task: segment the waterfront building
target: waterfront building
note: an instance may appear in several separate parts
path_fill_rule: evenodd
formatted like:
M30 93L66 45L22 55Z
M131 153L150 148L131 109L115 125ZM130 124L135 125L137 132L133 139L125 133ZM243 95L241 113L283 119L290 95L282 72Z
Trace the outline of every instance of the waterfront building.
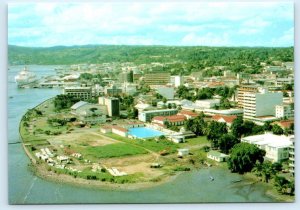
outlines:
M244 142L256 145L257 147L266 151L265 159L269 160L272 162L278 162L289 159L289 148L291 147L294 136L275 135L270 133L264 133L266 134L259 135L249 136L241 138L241 141Z
M283 100L283 93L281 92L269 92L265 89L262 89L261 92L255 93L244 93L244 119L250 119L265 116L275 116L275 106L278 105L282 104Z
M92 94L92 88L90 87L65 87L63 91L63 94L69 95L73 96L82 100L87 100L91 98Z
M294 114L292 110L291 111L291 106L288 104L283 104L279 105L276 105L275 108L275 116L278 118L293 118L294 116Z
M224 154L217 151L214 151L212 150L207 153L207 158L214 160L218 162L226 162L229 156L229 155Z
M164 85L170 82L170 73L154 73L150 74L145 74L144 77L144 81L146 85Z
M178 110L176 109L162 109L158 110L153 110L143 111L139 111L138 115L138 119L143 122L149 122L151 121L153 117L158 116L169 116L174 115L178 113Z
M120 115L120 107L119 100L118 98L110 97L100 97L98 98L98 102L100 105L104 105L108 108L107 109L108 116L112 116L116 117Z

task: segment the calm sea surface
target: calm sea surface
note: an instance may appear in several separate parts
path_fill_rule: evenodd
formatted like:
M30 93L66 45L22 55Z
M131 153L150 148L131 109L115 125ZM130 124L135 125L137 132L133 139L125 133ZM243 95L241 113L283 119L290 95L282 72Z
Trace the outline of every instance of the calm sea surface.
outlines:
M265 194L266 188L261 184L243 184L243 182L233 184L232 180L243 179L243 177L223 169L213 168L184 173L178 176L174 181L157 186L152 188L132 191L90 189L83 187L77 187L69 185L50 182L34 176L27 166L30 161L25 154L20 144L8 144L9 195L9 204L16 204L73 203L142 203L195 202L275 202ZM49 98L61 93L61 89L18 89L14 81L14 77L24 66L12 66L8 72L8 142L11 143L20 141L18 130L20 119L27 109L32 108L43 101ZM28 66L29 70L35 72L38 76L55 75L54 66ZM213 176L215 181L210 181L209 176Z

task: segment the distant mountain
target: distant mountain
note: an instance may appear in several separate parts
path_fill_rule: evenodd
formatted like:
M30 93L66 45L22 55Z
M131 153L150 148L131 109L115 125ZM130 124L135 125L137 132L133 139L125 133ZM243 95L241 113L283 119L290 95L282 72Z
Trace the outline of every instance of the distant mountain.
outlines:
M294 49L291 47L287 48L243 47L194 47L172 46L137 46L115 45L95 45L73 46L36 47L24 47L12 45L8 45L8 61L9 65L26 65L30 64L51 65L57 64L59 65L68 64L91 63L118 62L133 62L137 64L156 62L164 62L181 61L193 64L194 63L200 63L203 65L228 65L236 62L251 65L254 63L273 60L289 61L293 61L293 57Z

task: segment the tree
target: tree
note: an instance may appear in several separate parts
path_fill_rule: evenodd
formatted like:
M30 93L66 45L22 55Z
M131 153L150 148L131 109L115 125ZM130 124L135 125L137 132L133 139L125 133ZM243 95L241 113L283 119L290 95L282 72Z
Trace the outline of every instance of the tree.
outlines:
M274 124L272 128L272 130L273 134L280 135L281 135L285 132L283 130L279 125L275 124Z
M267 131L271 131L272 130L272 126L270 121L266 121L263 126L264 130Z
M184 126L186 130L189 130L196 134L198 136L202 136L204 135L204 131L206 127L206 122L204 120L203 116L197 116L196 118L192 119L190 119L186 121Z
M230 134L225 134L221 136L218 141L219 148L221 151L222 152L228 154L230 150L235 144L239 143L239 141L234 135Z
M295 186L294 181L290 181L284 177L280 176L276 176L274 181L274 185L277 190L279 193L293 195L295 190Z
M264 160L265 151L260 149L256 146L248 143L243 142L235 145L233 147L230 152L230 156L227 163L228 163L228 168L233 172L237 172L241 174L245 173L246 172L250 172L255 165L257 161L261 164Z
M227 134L227 128L226 123L222 123L214 121L211 121L209 125L208 124L207 133L207 139L211 141L212 148L220 146L218 144L219 137L220 138L223 134Z
M239 116L235 119L234 119L230 128L230 129L232 133L236 138L240 138L242 136L243 132L243 118L240 116Z

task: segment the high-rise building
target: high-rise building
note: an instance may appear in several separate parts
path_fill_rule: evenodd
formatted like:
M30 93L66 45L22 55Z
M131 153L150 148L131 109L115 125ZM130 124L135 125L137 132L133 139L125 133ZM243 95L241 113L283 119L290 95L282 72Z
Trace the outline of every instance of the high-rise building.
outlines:
M275 116L275 109L276 105L281 105L283 101L283 96L282 92L269 92L266 90L262 90L261 92L255 93L244 93L244 118L246 119L250 119L263 116Z
M239 108L243 108L244 106L244 94L247 93L256 93L258 89L258 86L250 85L241 85L237 90L237 98L238 106Z
M98 99L98 103L101 105L106 105L107 109L108 116L119 116L120 114L120 107L119 100L118 98L110 97L99 97Z
M120 73L119 77L119 81L122 83L126 82L127 83L133 83L133 71L131 70L129 71L125 71L121 73Z
M294 116L294 114L291 108L291 105L289 104L284 104L280 105L276 105L275 110L276 108L276 117L279 118L293 118Z
M146 85L165 85L170 82L170 73L155 73L151 74L145 74L144 76L144 80Z

